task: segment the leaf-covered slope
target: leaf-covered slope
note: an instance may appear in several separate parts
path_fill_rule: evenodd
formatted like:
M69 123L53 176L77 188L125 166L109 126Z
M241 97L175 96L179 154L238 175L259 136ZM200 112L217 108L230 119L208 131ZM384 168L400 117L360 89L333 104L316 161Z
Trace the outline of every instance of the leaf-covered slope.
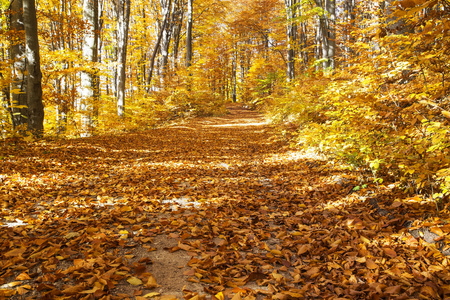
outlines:
M0 236L0 296L13 299L146 299L154 297L165 299L202 297L208 293L220 299L378 299L445 298L450 293L448 259L432 244L425 243L418 230L410 233L405 227L408 220L414 226L423 225L445 246L449 226L446 222L447 212L442 212L440 218L434 217L433 207L414 198L408 198L394 189L383 186L373 191L363 189L353 192L358 183L355 176L328 162L287 147L258 114L232 106L229 115L221 118L197 119L188 123L141 133L73 140L3 145L0 178L1 219Z

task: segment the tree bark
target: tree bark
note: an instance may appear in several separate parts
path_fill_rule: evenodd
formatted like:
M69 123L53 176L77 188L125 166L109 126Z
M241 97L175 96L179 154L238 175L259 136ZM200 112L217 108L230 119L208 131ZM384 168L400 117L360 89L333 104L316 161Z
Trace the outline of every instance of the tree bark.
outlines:
M10 56L12 63L12 68L11 101L9 104L9 110L11 114L11 118L13 129L16 129L22 125L25 126L28 122L27 93L27 83L28 79L26 73L27 67L27 63L25 49L25 32L23 16L23 5L22 0L13 0L10 5L10 28L12 33L11 37L10 52ZM25 128L21 128L21 130L25 130Z
M329 68L334 69L335 67L335 63L336 33L335 29L336 17L336 4L335 0L315 0L316 5L323 10L319 15L318 25L317 32L317 43L321 44L321 52L323 61L322 65L324 70ZM320 52L318 49L316 52L316 59L320 59L318 53Z
M296 0L285 0L285 5L287 16L287 60L286 58L287 64L287 81L289 82L295 79L295 53L296 37L297 27L295 23L296 11Z
M174 24L173 31L173 40L174 38L173 47L173 68L176 69L178 68L178 60L179 46L181 33L183 22L183 15L184 13L182 4L178 0L177 3L177 9L175 15L176 13L176 23Z
M150 59L149 74L147 78L147 91L150 91L150 87L153 75L154 67L157 53L160 48L161 41L163 36L164 30L166 27L170 17L170 14L171 0L167 0L165 4L162 8L163 10L163 19L158 37L157 41L156 42L154 50Z
M165 78L167 71L169 52L170 45L171 41L175 17L175 12L176 4L177 0L173 0L171 7L169 9L171 10L170 15L170 21L168 21L163 31L163 34L161 44L161 57L160 72L161 86L165 86Z
M326 21L326 38L327 42L326 45L326 49L323 50L326 52L326 57L327 59L326 64L326 68L331 68L333 71L335 68L335 60L336 38L336 32L335 28L336 20L336 0L325 0L325 8L328 14Z
M94 116L94 106L97 100L95 96L99 95L95 91L97 87L96 78L96 70L94 66L90 70L81 72L81 84L80 93L81 101L80 105L81 117L81 126L80 133L81 137L86 137L92 134L94 122L93 118ZM83 7L83 20L87 26L87 30L84 35L82 48L83 58L90 63L96 63L98 59L98 0L84 0Z
M187 22L186 39L186 67L188 68L191 66L192 62L193 55L192 42L192 38L193 18L193 0L188 0Z
M42 137L44 130L43 126L44 116L44 108L42 100L42 87L41 83L42 75L40 67L39 44L38 37L36 11L35 4L35 0L23 0L23 10L25 33L26 56L28 62L27 69L28 75L27 94L28 116L28 129L35 137Z
M130 0L119 0L118 17L118 24L117 28L118 34L118 58L117 72L118 76L117 83L117 113L119 117L123 117L125 112L125 98L126 76L126 58L127 54L128 34L129 29L130 9Z

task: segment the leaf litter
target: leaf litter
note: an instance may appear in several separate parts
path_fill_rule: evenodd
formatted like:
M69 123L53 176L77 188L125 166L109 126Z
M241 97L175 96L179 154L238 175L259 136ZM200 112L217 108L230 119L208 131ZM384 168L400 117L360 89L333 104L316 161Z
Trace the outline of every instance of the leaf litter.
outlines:
M8 299L253 299L442 299L450 296L447 248L450 229L448 211L443 209L437 217L432 203L406 195L388 183L356 190L358 175L337 164L293 148L254 112L232 105L229 115L219 118L202 118L146 132L71 140L49 140L19 145L2 145L0 197L2 210L0 217L0 298Z

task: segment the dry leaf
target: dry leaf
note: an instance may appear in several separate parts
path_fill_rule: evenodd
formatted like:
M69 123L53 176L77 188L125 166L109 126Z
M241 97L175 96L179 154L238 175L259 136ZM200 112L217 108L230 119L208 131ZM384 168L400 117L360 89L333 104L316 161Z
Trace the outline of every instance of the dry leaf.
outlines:
M139 278L133 277L131 277L127 279L127 282L130 283L130 284L135 286L143 284L143 283Z

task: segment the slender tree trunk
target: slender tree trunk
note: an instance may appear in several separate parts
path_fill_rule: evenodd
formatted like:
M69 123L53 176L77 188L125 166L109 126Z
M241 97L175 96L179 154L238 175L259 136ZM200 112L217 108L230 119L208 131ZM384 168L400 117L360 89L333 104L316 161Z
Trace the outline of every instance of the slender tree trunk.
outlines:
M94 66L88 71L81 72L81 84L80 93L81 101L80 105L81 117L81 136L86 137L91 135L94 127L94 107L97 101L96 96L98 95L95 91L97 87L96 76L96 70ZM96 63L98 59L98 0L84 0L83 7L83 20L87 26L87 30L84 35L82 48L83 58L90 63Z
M188 3L187 20L186 41L186 67L188 68L191 66L192 62L193 55L192 42L192 38L193 18L193 0L188 0L187 3Z
M24 126L28 123L27 92L27 85L28 79L26 74L27 66L27 61L25 51L25 32L23 16L23 5L22 0L12 0L10 7L10 28L12 32L10 48L10 55L13 66L12 67L11 101L9 109L11 113L11 117L13 128L16 129L21 126L20 130L25 130Z
M355 10L355 0L346 0L345 3L344 7L346 12L346 21L347 25L346 25L344 33L345 35L345 39L347 44L344 49L345 49L345 67L349 67L349 61L352 54L352 50L350 46L354 41L353 37L351 35L351 31L353 27L355 24L355 20L356 18L354 8ZM380 6L382 6L382 2L381 1ZM383 9L383 14L384 12L384 7Z
M323 17L319 15L318 19L317 20L316 32L315 41L316 46L315 47L315 60L318 61L322 58L322 51L323 35L324 35L323 30L324 26L323 25ZM316 71L320 70L319 69L319 64L316 64Z
M118 59L117 72L118 76L117 85L117 113L119 117L123 117L125 110L125 98L126 76L126 58L127 54L128 34L129 29L130 9L130 0L119 0L118 17Z
M287 64L287 81L289 82L295 79L295 53L296 37L297 27L295 23L296 11L296 0L285 0L285 4L287 15L287 60L286 58Z
M323 50L326 52L326 56L327 60L326 65L327 68L335 69L335 62L336 40L336 32L335 28L336 20L336 5L335 0L325 0L325 8L329 16L326 19L326 35L325 37L327 41L326 45L326 49Z
M329 68L334 69L335 67L335 61L336 35L335 31L336 15L336 7L335 0L315 0L317 7L323 8L323 12L319 14L318 30L317 39L317 43L321 44L321 49L323 64L323 68L324 70ZM318 57L318 52L316 52L316 60Z
M178 60L179 46L181 33L183 22L183 11L182 6L178 0L177 3L177 9L175 15L176 13L176 23L174 24L173 33L173 40L174 38L173 47L173 53L172 51L173 57L173 68L176 69L178 68Z
M44 116L44 108L42 100L42 87L41 83L42 75L40 67L39 44L38 37L36 11L35 4L35 0L23 0L23 8L24 20L25 34L26 54L28 63L27 68L28 75L27 94L28 116L28 130L37 137L42 137L44 130L43 126Z
M168 59L169 55L169 51L172 35L175 17L176 0L174 0L172 3L170 10L171 10L170 16L170 20L166 25L163 31L163 33L161 45L161 59L160 72L161 86L163 87L165 84L165 78L167 74Z
M149 73L147 79L147 84L148 86L147 91L150 91L150 87L153 75L154 67L157 53L160 48L161 41L166 27L170 17L170 14L171 0L166 0L166 2L162 9L163 9L163 19L157 41L156 42L154 50L150 59Z
M233 56L232 59L232 79L233 91L232 100L234 103L237 102L237 43L235 43L234 46Z

